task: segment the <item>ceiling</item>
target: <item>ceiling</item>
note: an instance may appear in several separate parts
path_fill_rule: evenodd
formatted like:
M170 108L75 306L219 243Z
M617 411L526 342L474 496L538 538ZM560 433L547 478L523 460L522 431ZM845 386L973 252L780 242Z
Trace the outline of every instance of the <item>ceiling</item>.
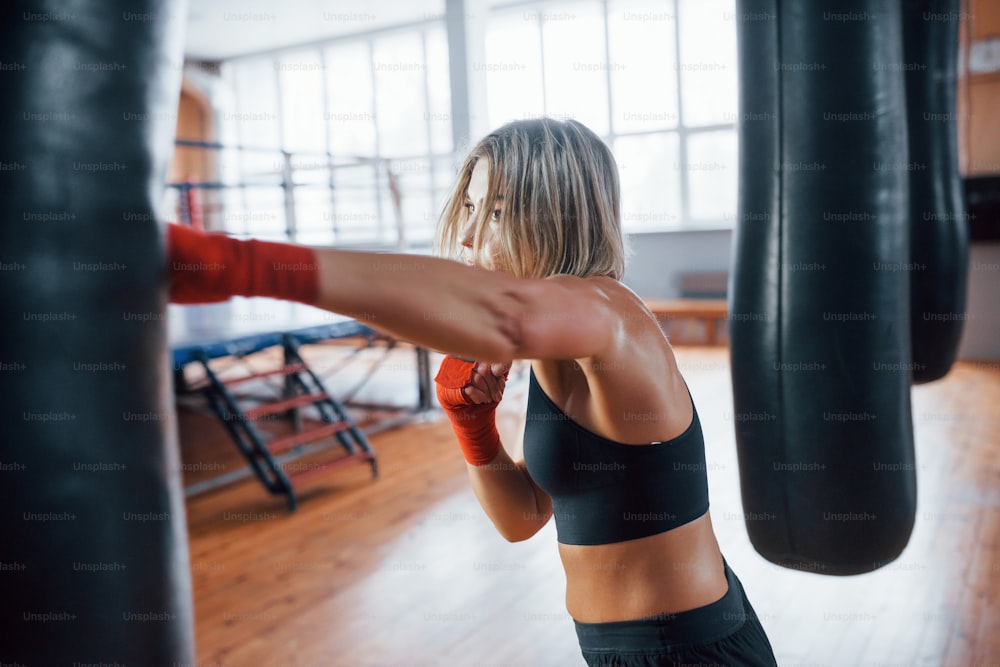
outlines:
M316 42L440 16L444 13L446 0L190 0L186 30L185 57L196 60L222 60L244 55Z

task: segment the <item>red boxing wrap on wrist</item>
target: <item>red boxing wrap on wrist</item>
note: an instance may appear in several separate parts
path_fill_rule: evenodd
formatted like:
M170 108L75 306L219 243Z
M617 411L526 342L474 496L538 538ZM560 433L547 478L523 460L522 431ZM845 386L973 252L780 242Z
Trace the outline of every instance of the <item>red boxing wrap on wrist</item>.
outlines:
M449 356L444 359L435 378L438 401L448 416L466 461L474 466L481 466L492 462L497 455L501 446L499 434L495 425L495 412L498 404L494 402L478 404L472 403L464 394L462 389L470 384L476 363Z
M218 233L207 234L181 224L167 224L168 270L171 302L186 304L220 302L235 296L263 296L314 304L319 291L319 268L315 252L311 247L254 240L242 240Z

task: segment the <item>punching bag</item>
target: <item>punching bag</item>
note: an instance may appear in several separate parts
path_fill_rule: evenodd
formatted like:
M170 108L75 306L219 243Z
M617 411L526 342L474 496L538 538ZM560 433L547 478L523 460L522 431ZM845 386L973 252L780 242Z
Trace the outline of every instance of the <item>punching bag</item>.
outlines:
M0 496L2 585L0 663L28 665L194 665L192 606L185 515L166 349L164 250L155 208L162 196L166 165L171 153L180 83L184 4L144 0L72 1L7 2L0 51L3 65L2 211L0 230L0 297L3 313L0 421L3 425Z
M959 15L961 11L961 0L916 0L903 3L903 24L910 169L911 320L913 381L917 383L933 381L946 375L955 360L965 318L968 254L968 225L965 215L957 153L956 105Z
M754 548L768 560L789 567L830 574L853 574L872 570L896 558L907 542L913 525L916 493L909 391L910 347L907 137L901 25L898 4L881 0L809 3L790 0L740 0L737 8L740 74L740 189L729 305L735 425L745 523Z

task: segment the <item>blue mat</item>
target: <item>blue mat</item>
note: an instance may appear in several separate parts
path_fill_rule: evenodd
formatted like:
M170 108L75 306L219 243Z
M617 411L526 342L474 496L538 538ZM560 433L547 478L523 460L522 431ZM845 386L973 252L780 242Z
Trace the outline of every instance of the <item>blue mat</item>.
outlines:
M248 354L281 344L284 336L289 335L302 344L325 340L372 334L373 330L354 319L302 304L264 298L235 298L225 303L201 305L185 305L169 304L168 309L168 342L174 369L199 359L199 354L209 359L227 356Z

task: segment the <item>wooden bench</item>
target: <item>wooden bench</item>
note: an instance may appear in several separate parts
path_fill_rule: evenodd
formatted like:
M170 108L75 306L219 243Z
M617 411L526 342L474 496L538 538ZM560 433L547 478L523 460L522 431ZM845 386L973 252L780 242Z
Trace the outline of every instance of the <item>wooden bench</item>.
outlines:
M728 312L726 296L728 276L723 272L698 272L682 274L680 288L681 298L674 299L644 298L646 305L662 324L675 320L700 320L704 327L704 342L709 345L719 345L719 322L727 320Z
M705 330L705 342L709 345L718 345L718 322L726 320L728 312L726 299L675 299L671 300L657 299L644 299L647 306L653 314L659 320L699 319L703 322Z

